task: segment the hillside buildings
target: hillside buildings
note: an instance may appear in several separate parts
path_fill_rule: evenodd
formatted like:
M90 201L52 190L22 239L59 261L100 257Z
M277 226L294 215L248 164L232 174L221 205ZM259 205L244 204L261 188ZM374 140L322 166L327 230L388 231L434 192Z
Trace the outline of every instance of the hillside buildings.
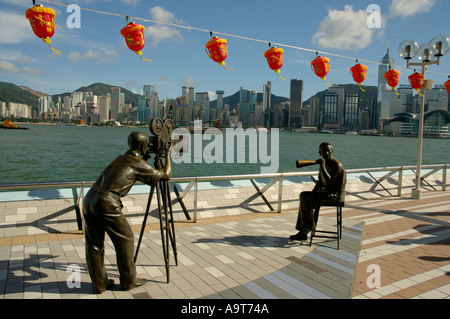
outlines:
M5 117L9 116L27 118L31 118L32 116L32 111L31 106L25 105L25 104L10 102L6 102L0 101L0 116Z

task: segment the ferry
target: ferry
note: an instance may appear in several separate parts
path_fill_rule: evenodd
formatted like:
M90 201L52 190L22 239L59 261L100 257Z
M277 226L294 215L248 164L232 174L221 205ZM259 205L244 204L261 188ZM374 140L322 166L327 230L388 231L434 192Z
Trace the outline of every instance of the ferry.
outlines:
M23 129L27 130L30 128L24 127L20 127L15 124L10 119L2 121L4 122L0 126L0 128L5 129Z
M319 131L319 133L324 134L332 134L334 133L330 130L323 128L323 129Z

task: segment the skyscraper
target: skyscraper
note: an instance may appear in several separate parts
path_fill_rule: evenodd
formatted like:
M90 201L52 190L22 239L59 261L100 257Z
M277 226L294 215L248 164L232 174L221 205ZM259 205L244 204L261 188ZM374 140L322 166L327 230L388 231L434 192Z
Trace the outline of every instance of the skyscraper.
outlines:
M271 81L268 81L263 87L263 110L264 112L271 109Z
M112 87L111 90L111 110L110 119L113 120L117 120L120 108L120 87Z
M155 91L155 87L151 85L144 85L143 88L143 96L147 97L148 98L153 96Z
M345 96L344 106L343 121L343 125L346 130L357 130L358 128L359 106L359 97L358 93L346 93Z
M194 109L194 103L195 105L194 96L194 87L190 87L184 86L182 88L182 97L185 98L186 102L186 104L188 107L190 115L187 121L190 121L191 118L195 118Z
M146 97L142 96L143 97L139 97L138 102L138 121L141 122L145 122L147 121L146 117L146 113L148 113L148 106Z
M64 110L68 111L72 108L73 104L72 104L73 102L71 97L69 96L65 96L63 100Z
M271 121L271 105L272 107L271 98L271 81L268 81L263 87L263 93L262 91L263 97L263 105L262 103L263 109L264 122L263 126L267 128L270 127Z
M186 98L187 104L191 110L193 110L192 109L194 105L194 89L193 87L189 87L183 86L182 89L182 96Z
M148 112L145 112L144 119L145 122L149 121L154 118L160 117L162 115L159 109L158 105L159 103L158 94L155 88L155 86L149 85L144 85L143 90L143 94L146 99L147 102ZM143 103L142 101L141 104Z
M257 123L257 116L256 112L257 100L257 91L253 91L255 90L249 92L249 121L248 125L251 127L255 127L259 126L259 123Z
M343 86L334 85L325 92L324 100L324 104L323 108L321 112L321 119L320 128L324 128L334 130L338 129L342 126L344 117L345 90Z
M99 96L99 100L98 98L99 104L99 121L101 122L105 122L109 120L109 115L111 104L111 97L109 94L106 96Z
M389 69L389 65L394 65L394 61L390 53L389 49L387 49L387 53L380 61L382 64L379 65L378 72L378 97L377 95L378 103L378 113L377 120L381 121L393 118L394 109L393 105L394 96L395 94L385 80L384 75Z
M338 94L335 92L326 92L324 98L324 103L321 126L324 127L330 127L337 124L337 120L338 100Z
M52 97L50 96L45 96L38 99L38 114L42 114L49 111L49 109L52 105Z
M207 122L211 119L209 118L210 114L210 106L209 93L207 92L198 92L195 99L196 107L198 107L199 115L203 122ZM194 119L196 118L195 116Z
M301 128L302 124L301 112L303 104L303 80L291 79L290 84L290 98L289 115L289 119L288 126L292 128Z
M242 87L240 87L239 94L239 105L241 105L246 102L248 102L248 97L249 99L248 93L249 95L248 90L247 90Z
M255 112L256 108L257 100L257 91L253 91L255 90L251 91L250 92L249 98L250 110L251 112Z
M223 99L224 91L222 90L216 90L217 99L217 103L216 106L217 110L223 110Z

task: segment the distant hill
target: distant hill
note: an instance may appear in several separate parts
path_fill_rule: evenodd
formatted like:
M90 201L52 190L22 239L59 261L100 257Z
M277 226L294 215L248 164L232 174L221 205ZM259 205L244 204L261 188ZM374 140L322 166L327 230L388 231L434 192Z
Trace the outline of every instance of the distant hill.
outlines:
M62 100L65 96L69 96L73 92L86 92L91 91L95 95L101 96L106 94L111 93L111 88L119 86L110 85L102 83L94 83L88 86L81 87L73 91L54 95L52 97L53 101L57 101L58 95ZM121 93L125 93L125 103L131 103L135 106L138 106L138 100L141 95L132 92L124 88L120 87Z
M38 91L31 89L25 86L20 86L21 89L29 92L34 95L35 95L39 97L43 97L48 95L48 94Z
M48 96L49 94L34 90L24 86L20 86L6 82L0 82L0 101L7 102L12 102L25 104L30 106L37 111L39 97ZM90 91L96 95L106 95L107 93L111 93L111 87L115 86L102 83L95 83L88 86L79 88L73 91L74 92L81 91L79 92ZM126 89L121 87L121 92L125 94L125 103L131 103L136 107L138 104L138 100L141 95L132 92ZM72 92L63 93L52 95L53 101L57 101L58 95L62 98L69 96Z
M37 109L38 104L38 100L40 96L45 95L45 93L34 91L26 87L21 87L11 83L5 82L0 82L0 101L7 102L12 102L25 104L31 106L33 109Z

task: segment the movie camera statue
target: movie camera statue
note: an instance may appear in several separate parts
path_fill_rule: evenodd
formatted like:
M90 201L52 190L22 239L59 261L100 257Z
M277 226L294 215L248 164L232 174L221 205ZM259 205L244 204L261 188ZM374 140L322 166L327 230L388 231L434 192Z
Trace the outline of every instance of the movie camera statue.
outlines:
M149 141L147 151L143 158L145 160L151 159L151 154L155 154L156 158L164 156L167 148L171 145L173 146L181 140L182 136L180 136L180 140L172 140L171 137L172 133L175 128L174 122L170 119L163 120L159 118L155 118L150 121L149 130L153 135L149 135ZM155 162L155 168L160 169L160 167L157 167L156 164L161 164Z
M134 263L136 261L147 220L153 195L156 190L159 218L163 251L166 269L167 283L169 282L169 269L170 265L169 258L169 244L171 244L176 265L178 265L175 235L175 231L173 218L172 203L170 196L169 180L159 181L156 185L151 187L146 210L134 259ZM149 136L149 141L147 150L143 157L146 161L151 158L151 154L155 154L154 167L159 170L165 168L165 161L171 158L167 159L167 152L170 146L173 146L181 140L172 140L171 136L175 126L171 119L163 120L159 118L155 118L150 121L149 129L153 135Z

